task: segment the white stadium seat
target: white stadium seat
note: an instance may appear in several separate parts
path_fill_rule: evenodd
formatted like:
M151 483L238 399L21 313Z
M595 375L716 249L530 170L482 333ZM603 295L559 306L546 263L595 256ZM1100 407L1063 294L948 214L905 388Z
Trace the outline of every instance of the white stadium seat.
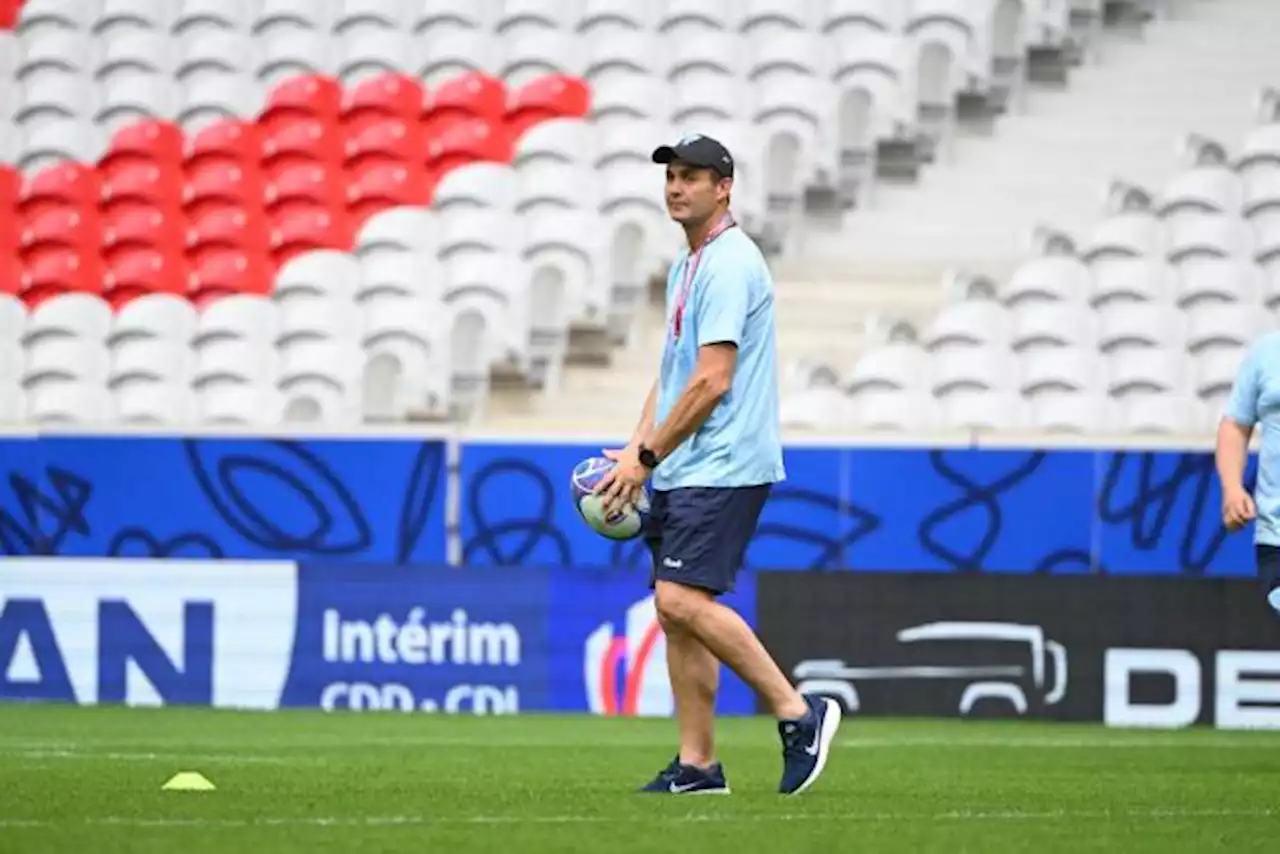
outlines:
M1026 416L1028 428L1057 433L1087 434L1101 431L1108 426L1107 400L1087 391L1051 389L1028 396Z
M1029 397L1037 397L1049 392L1077 392L1093 394L1103 387L1100 375L1102 366L1095 351L1081 347L1066 346L1041 349L1025 353L1019 361L1020 390Z
M177 7L171 27L173 33L180 36L193 32L214 31L221 29L244 32L248 32L252 16L252 11L257 5L256 0L178 0Z
M852 396L850 417L853 425L857 428L874 431L928 431L938 428L938 399L927 390L914 391L891 389L863 389Z
M846 387L851 393L878 388L917 390L925 387L929 380L931 361L928 353L915 345L898 343L868 350L857 362L846 381Z
M1175 293L1177 286L1176 272L1166 262L1140 257L1111 259L1102 269L1095 269L1090 297L1091 304L1098 309L1112 302L1136 302L1171 305L1175 303Z
M1080 303L1035 302L1019 306L1013 313L1013 330L1009 341L1014 351L1025 352L1045 348L1068 346L1096 349L1098 337L1098 326L1097 313Z
M1018 381L1016 361L1012 363L1003 347L953 347L942 353L935 353L930 373L932 390L940 399L958 390L973 390L1004 391L1017 386Z
M951 430L984 431L1019 430L1025 428L1026 416L1024 399L1014 392L983 389L962 389L950 392L939 398L940 427Z
M1010 308L1028 301L1083 302L1088 298L1091 281L1089 270L1078 258L1067 256L1044 256L1022 263L1001 290L1001 298Z
M936 351L958 345L986 345L1007 346L1012 330L1012 318L1004 306L993 300L966 300L949 306L939 313L925 334L925 341L930 349Z
M1153 347L1185 347L1186 333L1186 316L1175 308L1167 305L1134 303L1113 303L1099 310L1099 347L1105 352Z

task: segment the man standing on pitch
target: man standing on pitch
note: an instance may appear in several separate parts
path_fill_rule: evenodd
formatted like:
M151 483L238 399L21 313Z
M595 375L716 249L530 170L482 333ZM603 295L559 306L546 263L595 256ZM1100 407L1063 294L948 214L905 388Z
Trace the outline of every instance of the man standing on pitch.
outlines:
M1228 403L1219 425L1215 457L1222 493L1223 526L1233 533L1257 520L1254 536L1256 568L1271 607L1280 614L1280 481L1280 449L1276 445L1280 433L1280 349L1280 333L1272 332L1261 336L1249 346L1239 367ZM1257 469L1256 496L1250 496L1243 483L1249 444L1256 425L1261 429L1261 446Z
M789 795L806 790L821 774L842 715L836 701L798 693L740 615L716 600L731 589L772 484L785 479L780 436L772 277L762 254L752 239L736 226L729 209L734 173L733 157L717 140L695 134L653 151L653 162L666 166L666 202L671 218L682 225L689 245L669 270L667 288L667 331L658 381L648 394L639 425L625 449L604 451L617 464L597 487L611 510L635 502L645 482L652 476L653 496L646 539L653 556L653 586L658 617L664 631L680 741L679 754L643 791L683 794L728 793L729 788L714 745L714 713L720 662L725 663L765 699L779 722L784 767L778 791Z

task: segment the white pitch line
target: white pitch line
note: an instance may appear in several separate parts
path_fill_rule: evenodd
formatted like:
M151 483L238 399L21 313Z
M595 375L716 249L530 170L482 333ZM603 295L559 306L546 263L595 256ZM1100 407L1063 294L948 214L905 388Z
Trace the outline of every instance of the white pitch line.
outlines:
M63 743L0 741L0 756L40 760L46 759L140 761L175 761L182 760L283 765L298 764L322 764L327 760L304 751L325 749L334 750L334 760L340 761L343 753L353 750L426 747L562 749L580 746L571 742L541 742L512 739L478 743L467 739L410 737L399 740L360 740L344 743L291 744L286 751L277 746L264 744L260 749L245 748L245 752L212 751L188 752L174 749L159 751L112 749L109 743ZM1024 736L967 738L931 737L847 737L838 739L833 746L845 750L920 748L963 750L970 749L1119 749L1280 750L1280 732L1258 731L1208 739L1181 738L1174 734L1165 736L1069 737L1041 738ZM666 742L624 742L612 746L623 750L655 746Z
M50 759L135 762L164 761L219 762L225 763L286 765L297 764L318 764L324 761L315 757L300 756L295 758L257 754L118 752L101 752L63 749L57 750L18 750L0 749L0 755L21 759L44 760Z
M911 747L1036 749L1063 748L1160 748L1166 747L1220 749L1280 749L1280 733L1271 730L1269 735L1260 737L1245 735L1230 739L1208 740L1180 739L1176 736L1143 738L1139 737L1064 737L1044 739L1029 737L948 738L942 737L866 738L854 737L837 740L835 746L843 748L907 748Z
M984 811L846 813L707 814L607 816L559 815L536 816L488 815L461 817L419 816L317 817L276 817L233 819L200 819L109 817L72 822L0 818L0 828L64 829L77 826L155 828L365 827L487 825L590 825L674 823L794 823L807 822L854 823L903 822L1014 822L1094 819L1259 818L1280 817L1279 810L1150 808L1120 810Z

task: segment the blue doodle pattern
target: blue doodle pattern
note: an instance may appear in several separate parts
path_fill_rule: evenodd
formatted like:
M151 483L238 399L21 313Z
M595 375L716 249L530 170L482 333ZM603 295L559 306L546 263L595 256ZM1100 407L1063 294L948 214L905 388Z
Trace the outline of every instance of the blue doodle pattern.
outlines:
M305 559L398 565L447 562L451 535L464 565L605 567L647 574L650 558L643 542L612 542L588 530L569 499L568 474L580 459L600 452L595 445L465 443L454 473L448 469L444 441L53 437L0 440L0 553L12 555L143 556L244 559ZM1220 525L1216 475L1210 454L1136 451L924 449L808 447L787 450L788 479L775 487L745 561L757 570L1089 574L1254 575L1250 536L1228 536ZM458 527L446 524L446 499L451 487L457 490Z
M1220 523L1218 494L1212 455L1157 452L1050 450L941 450L807 448L787 450L788 479L775 487L745 561L751 569L819 571L925 571L976 573L1253 575L1254 571L1250 535L1228 536ZM461 465L464 512L460 528L466 564L566 565L648 569L649 557L643 543L612 543L591 533L577 516L561 483L576 462L599 451L595 446L531 445L466 445Z
M443 484L445 445L440 441L204 439L60 438L0 441L0 462L7 471L7 495L0 489L0 553L11 555L112 556L300 560L320 558L382 563L444 563L446 554Z

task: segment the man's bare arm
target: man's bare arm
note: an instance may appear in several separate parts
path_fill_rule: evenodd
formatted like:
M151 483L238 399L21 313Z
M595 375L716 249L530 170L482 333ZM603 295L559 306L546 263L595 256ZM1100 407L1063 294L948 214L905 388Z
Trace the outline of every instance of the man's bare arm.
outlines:
M736 364L737 348L728 342L701 346L696 367L688 383L663 424L652 430L644 443L660 459L664 458L701 427L730 389Z
M646 436L653 431L655 418L658 385L655 381L646 397L639 422L628 443L628 447L634 450L639 448Z
M1220 423L1217 438L1215 458L1217 471L1224 493L1243 488L1243 480L1250 438L1253 430L1252 425L1246 427L1229 418L1223 418Z

